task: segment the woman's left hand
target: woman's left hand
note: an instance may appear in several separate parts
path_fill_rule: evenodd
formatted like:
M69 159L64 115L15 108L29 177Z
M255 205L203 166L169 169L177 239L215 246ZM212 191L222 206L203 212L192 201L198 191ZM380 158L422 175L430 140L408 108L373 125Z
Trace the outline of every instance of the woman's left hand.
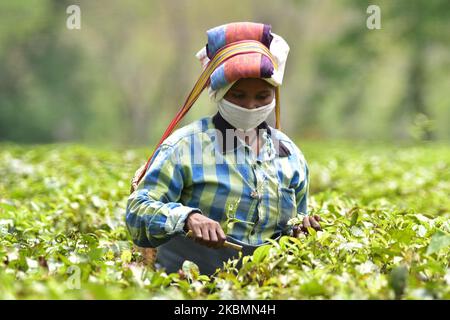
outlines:
M319 222L321 220L319 216L317 215L313 215L315 216L308 216L304 217L302 224L300 224L296 226L294 226L293 233L293 237L297 237L301 234L300 233L308 234L308 229L306 228L310 227L317 231L318 231L322 230L320 225Z

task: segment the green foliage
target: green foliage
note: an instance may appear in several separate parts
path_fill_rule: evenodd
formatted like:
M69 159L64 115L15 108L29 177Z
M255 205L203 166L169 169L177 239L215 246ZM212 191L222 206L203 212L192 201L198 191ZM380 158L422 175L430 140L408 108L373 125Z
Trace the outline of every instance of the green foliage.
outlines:
M124 215L130 180L135 169L145 160L149 150L112 150L74 145L23 146L7 144L0 144L0 298L25 299L120 299L137 298L206 299L353 299L450 299L450 220L449 196L450 192L450 152L449 147L431 144L419 146L390 146L336 143L307 143L301 146L310 165L311 181L310 212L321 215L323 231L310 230L310 235L297 238L285 237L257 249L252 256L242 257L242 267L238 268L238 260L229 261L211 277L200 274L196 265L186 261L180 273L168 274L144 265L142 255L134 249L125 226Z
M450 83L450 31L450 0L428 0L326 1L295 0L291 1L257 0L203 1L180 1L38 0L16 1L0 1L0 140L27 143L43 143L63 141L127 144L155 143L185 100L201 72L201 65L194 55L207 41L206 30L223 23L252 20L271 24L275 33L284 37L291 47L281 90L282 128L294 133L313 138L327 138L399 140L450 140L450 100L447 93ZM205 92L186 116L186 123L217 111ZM382 30L370 30L366 28L367 8L371 4L380 5ZM67 6L78 4L81 10L81 30L66 29Z
M433 236L427 251L427 254L431 254L440 251L441 249L445 249L449 247L450 245L450 234L442 232L443 231L438 230Z

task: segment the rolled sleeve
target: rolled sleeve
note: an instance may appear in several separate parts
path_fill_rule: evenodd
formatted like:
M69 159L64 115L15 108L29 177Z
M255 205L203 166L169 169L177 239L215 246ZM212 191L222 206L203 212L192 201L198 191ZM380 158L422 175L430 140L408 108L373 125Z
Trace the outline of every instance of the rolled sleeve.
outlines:
M130 196L127 203L126 216L126 224L134 243L139 246L146 247L156 247L168 241L175 235L184 232L183 230L187 216L194 211L202 212L199 208L194 208L180 204L180 198L184 185L189 182L185 181L186 173L183 171L187 169L182 163L183 160L178 151L178 146L161 144L157 150L143 178L134 192Z

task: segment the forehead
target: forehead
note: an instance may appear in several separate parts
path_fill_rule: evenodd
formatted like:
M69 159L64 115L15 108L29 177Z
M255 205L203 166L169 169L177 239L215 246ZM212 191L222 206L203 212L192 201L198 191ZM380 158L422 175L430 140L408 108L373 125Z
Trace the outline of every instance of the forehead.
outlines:
M253 91L272 90L273 86L266 81L262 79L258 78L243 78L236 81L236 82L231 88L231 90Z

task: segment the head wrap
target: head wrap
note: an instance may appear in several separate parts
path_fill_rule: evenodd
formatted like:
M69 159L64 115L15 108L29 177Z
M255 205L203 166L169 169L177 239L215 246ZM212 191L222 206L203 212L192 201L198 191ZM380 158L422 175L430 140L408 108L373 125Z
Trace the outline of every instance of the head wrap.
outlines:
M248 22L239 22L222 25L214 28L207 31L208 43L201 49L197 52L196 56L200 61L204 70L217 51L225 46L235 42L249 40L258 41L268 48L275 62L276 67L267 56L259 53L250 53L238 55L226 61L221 65L211 74L208 89L209 97L215 102L219 101L233 85L238 80L242 78L260 78L265 80L272 85L276 87L281 86L286 62L289 51L289 46L284 39L280 36L271 32L271 25Z

